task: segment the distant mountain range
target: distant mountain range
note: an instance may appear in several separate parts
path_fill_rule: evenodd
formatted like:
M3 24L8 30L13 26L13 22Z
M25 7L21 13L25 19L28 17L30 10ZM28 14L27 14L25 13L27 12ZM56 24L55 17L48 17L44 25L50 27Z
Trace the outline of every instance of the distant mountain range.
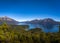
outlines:
M13 19L6 16L2 17L0 17L0 24L3 24L1 23L6 22L8 24L10 24L15 25L19 23L19 22Z
M36 19L36 20L27 21L23 22L19 22L13 19L6 16L2 17L0 17L0 24L4 22L6 22L8 24L16 25L20 23L30 24L34 24L37 28L38 26L36 25L41 25L46 28L51 28L55 25L59 25L60 23L60 22L54 20L50 18L48 18L41 20Z
M25 21L25 23L29 23L36 24L36 23L41 24L50 24L50 23L55 25L60 23L60 22L54 20L50 18L46 18L46 19L39 20L37 19L29 21Z
M36 24L41 25L46 28L50 28L49 29L53 28L54 25L59 25L60 23L60 22L54 20L50 18L47 18L42 20L35 19L37 20L28 21L24 22L28 24L33 24L37 26L38 25Z

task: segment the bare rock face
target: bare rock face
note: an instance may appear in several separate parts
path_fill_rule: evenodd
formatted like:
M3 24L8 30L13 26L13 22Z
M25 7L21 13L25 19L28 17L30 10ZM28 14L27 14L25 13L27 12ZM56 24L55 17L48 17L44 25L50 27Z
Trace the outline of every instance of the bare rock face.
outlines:
M4 22L8 23L6 24L10 24L14 25L18 23L19 22L15 20L6 16L2 17L0 17L0 24Z

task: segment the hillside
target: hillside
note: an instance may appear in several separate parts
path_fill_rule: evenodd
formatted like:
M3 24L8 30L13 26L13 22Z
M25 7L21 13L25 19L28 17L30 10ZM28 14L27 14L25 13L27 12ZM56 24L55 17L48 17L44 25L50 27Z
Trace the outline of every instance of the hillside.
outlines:
M15 25L19 23L19 22L13 19L6 16L2 17L0 17L0 24L3 24L1 23L6 22L8 24L10 24Z

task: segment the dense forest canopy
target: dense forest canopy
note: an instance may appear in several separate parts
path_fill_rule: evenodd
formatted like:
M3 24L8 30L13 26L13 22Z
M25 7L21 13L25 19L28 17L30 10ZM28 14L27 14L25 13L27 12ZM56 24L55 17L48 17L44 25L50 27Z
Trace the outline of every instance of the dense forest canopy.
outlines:
M29 28L29 26L25 26L21 25L23 26L19 25L21 26L15 25L9 25L5 23L4 23L0 25L0 43L60 43L60 31L59 32L55 33L47 33L43 32L40 28L36 28L26 31L27 28ZM59 25L59 30L60 30L60 26Z

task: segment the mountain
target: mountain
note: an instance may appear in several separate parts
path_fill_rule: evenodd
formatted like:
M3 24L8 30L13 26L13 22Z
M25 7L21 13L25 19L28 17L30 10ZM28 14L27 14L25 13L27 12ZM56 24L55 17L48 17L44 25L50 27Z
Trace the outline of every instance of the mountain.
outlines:
M41 23L39 24L43 23L41 24L49 23L56 24L60 23L50 18L46 18L46 19L39 20L37 19L29 21L26 21L26 23L34 23L32 24Z
M14 25L18 23L19 23L19 22L13 19L6 16L2 17L0 17L0 24L3 24L1 23L6 22L7 24L11 24Z
M37 27L39 26L37 25L41 25L45 28L46 28L50 29L54 27L54 25L59 25L60 23L50 18L45 18L47 19L37 20L39 19L28 21L27 21L24 23L30 24L34 24L36 28Z
M46 19L44 19L39 23L43 25L43 27L48 28L50 29L54 27L54 25L59 25L59 22L56 21L52 19L48 18Z

